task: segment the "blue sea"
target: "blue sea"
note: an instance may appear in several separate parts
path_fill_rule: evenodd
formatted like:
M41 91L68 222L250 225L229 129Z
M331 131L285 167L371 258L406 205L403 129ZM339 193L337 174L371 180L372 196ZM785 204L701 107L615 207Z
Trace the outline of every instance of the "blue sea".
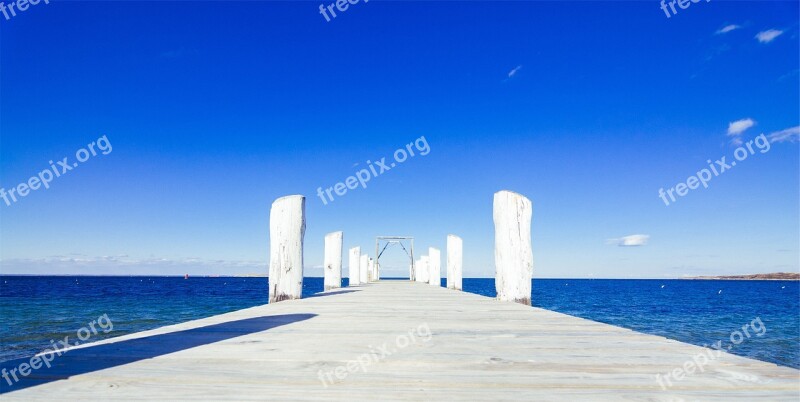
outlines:
M729 352L735 354L800 369L800 281L642 280L534 279L532 297L534 306L698 345L709 345L721 340L727 344L732 333L758 318L767 330L762 336L745 339ZM180 277L0 276L0 314L3 324L0 328L0 361L30 356L51 346L51 341L75 336L77 330L106 313L113 324L113 332L98 331L90 340L122 335L250 307L267 303L268 278L212 277ZM495 297L494 279L463 279L464 291ZM323 290L323 278L305 278L303 294L308 296Z

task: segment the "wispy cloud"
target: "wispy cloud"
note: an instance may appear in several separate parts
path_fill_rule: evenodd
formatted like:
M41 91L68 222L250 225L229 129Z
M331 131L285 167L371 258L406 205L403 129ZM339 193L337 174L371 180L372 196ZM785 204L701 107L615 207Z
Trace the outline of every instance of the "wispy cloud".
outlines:
M800 141L800 126L796 126L789 128L772 133L767 136L770 142L795 142Z
M778 78L778 82L782 82L790 78L800 75L800 69L795 69Z
M237 274L257 272L266 273L268 263L264 261L222 260L212 260L197 258L181 258L177 259L163 258L132 258L127 255L101 256L88 256L80 254L50 256L43 258L17 258L0 260L4 273L21 274L87 274L122 275L134 272L146 274L176 275L186 273L204 273Z
M507 79L510 79L514 77L522 67L522 65L518 65L510 71L507 75Z
M650 235L638 234L626 236L619 238L607 239L607 244L616 245L622 247L631 247L642 246L646 245L649 239Z
M748 129L754 126L756 122L750 118L742 119L732 122L730 122L727 131L727 136L738 136Z
M734 24L729 24L731 25L727 25L715 32L715 34L724 34L741 28L741 26Z
M769 43L782 34L783 34L783 31L774 29L770 29L765 31L759 32L755 37L759 42L764 44Z

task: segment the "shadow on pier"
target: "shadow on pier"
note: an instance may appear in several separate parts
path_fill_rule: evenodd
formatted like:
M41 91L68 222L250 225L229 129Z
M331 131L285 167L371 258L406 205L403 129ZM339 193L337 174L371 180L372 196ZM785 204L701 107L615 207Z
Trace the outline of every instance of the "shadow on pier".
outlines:
M358 292L360 290L342 290L340 291L332 291L316 293L309 296L304 296L303 299L307 299L311 298L322 297L338 295L342 294Z
M44 364L38 369L31 369L30 375L23 377L19 372L19 365L31 363L31 357L12 360L0 363L1 373L9 379L0 376L0 394L11 392L68 378L72 376L88 373L160 356L196 347L255 333L313 318L317 314L288 314L280 315L257 317L222 323L180 331L115 342L71 350L59 356L55 354L49 368ZM15 382L11 373L13 369L19 381Z

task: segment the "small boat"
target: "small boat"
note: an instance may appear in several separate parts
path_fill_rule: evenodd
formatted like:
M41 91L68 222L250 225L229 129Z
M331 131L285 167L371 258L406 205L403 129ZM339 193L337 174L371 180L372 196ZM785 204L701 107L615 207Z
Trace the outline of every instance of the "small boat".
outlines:
M184 277L185 281L187 279L189 279L189 275L187 274L186 273Z

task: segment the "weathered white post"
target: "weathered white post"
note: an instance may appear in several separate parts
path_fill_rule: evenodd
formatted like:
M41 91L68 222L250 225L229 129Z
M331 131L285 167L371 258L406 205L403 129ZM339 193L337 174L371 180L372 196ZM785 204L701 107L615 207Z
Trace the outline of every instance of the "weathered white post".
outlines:
M500 191L494 194L493 207L493 217L495 228L495 245L496 285L497 296L499 300L515 302L531 306L531 286L533 267L533 259L531 241L532 202L520 194L508 191Z
M303 244L305 228L305 197L301 195L292 195L277 199L273 202L270 212L270 246L269 287L269 303L301 298L302 294L303 272Z
M419 282L428 283L429 279L428 256L421 256L420 261L418 267L417 278Z
M414 268L415 275L414 277L414 281L418 282L422 282L422 258L421 256L415 261Z
M368 276L369 256L366 254L361 254L360 259L360 270L359 268L360 276L360 283L364 284L368 282Z
M349 286L355 286L360 284L360 247L354 247L349 249Z
M342 254L343 232L339 231L330 233L325 236L324 265L324 290L336 289L341 287L342 273Z
M430 246L429 251L429 260L428 264L429 276L429 285L440 287L441 285L441 259L440 250Z
M376 267L372 258L370 258L369 261L369 278L370 282L373 282L377 280L376 269Z
M451 234L447 236L447 288L458 290L462 290L462 277L463 273L462 256L462 238Z

